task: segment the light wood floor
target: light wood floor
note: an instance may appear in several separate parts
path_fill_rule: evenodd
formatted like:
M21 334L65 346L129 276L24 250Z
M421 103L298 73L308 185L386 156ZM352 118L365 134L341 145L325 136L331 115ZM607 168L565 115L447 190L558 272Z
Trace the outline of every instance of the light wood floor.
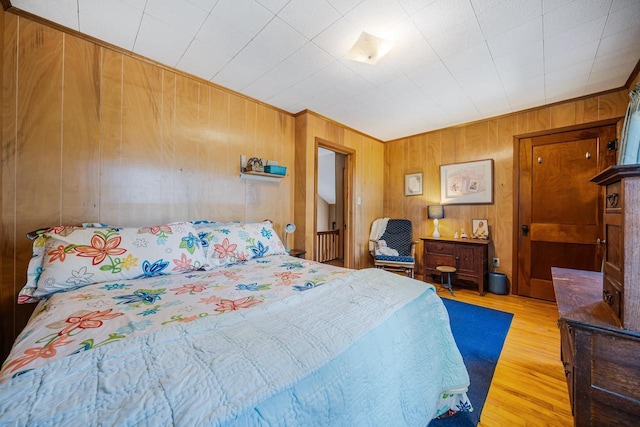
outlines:
M447 290L439 290L438 294L443 298L452 298L456 300L513 313L514 317L501 354L481 417L480 427L513 426L573 426L573 419L569 404L567 386L562 365L560 361L560 339L557 324L557 311L556 304L518 296L487 294L481 296L474 290L454 287L455 297L451 297ZM469 325L475 328L482 328L482 325Z

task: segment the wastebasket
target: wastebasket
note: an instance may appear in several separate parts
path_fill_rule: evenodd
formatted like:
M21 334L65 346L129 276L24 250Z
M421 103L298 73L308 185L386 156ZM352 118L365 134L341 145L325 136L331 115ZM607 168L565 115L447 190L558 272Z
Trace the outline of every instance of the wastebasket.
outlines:
M488 288L489 292L501 295L505 295L509 293L507 281L507 277L504 273L489 272Z

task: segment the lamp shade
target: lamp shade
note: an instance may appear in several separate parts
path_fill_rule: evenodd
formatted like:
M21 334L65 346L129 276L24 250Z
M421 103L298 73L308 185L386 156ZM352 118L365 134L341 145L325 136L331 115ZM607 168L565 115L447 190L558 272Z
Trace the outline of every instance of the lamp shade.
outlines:
M440 205L432 205L427 207L428 220L429 219L441 219L445 217L444 212L444 206Z

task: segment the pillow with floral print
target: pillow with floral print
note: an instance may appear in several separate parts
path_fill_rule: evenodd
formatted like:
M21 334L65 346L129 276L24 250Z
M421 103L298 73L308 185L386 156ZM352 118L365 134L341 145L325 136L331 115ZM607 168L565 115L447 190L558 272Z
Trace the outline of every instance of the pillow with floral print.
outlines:
M158 226L137 228L56 227L45 232L44 255L41 272L33 297L42 298L54 293L106 281L127 280L161 275L181 273L204 268L207 261L201 242L195 229L190 223L181 222Z
M205 248L209 268L215 268L269 255L277 255L286 253L283 243L273 228L271 221L265 221L254 223L228 223L212 224L211 226L198 228L198 234L202 244Z

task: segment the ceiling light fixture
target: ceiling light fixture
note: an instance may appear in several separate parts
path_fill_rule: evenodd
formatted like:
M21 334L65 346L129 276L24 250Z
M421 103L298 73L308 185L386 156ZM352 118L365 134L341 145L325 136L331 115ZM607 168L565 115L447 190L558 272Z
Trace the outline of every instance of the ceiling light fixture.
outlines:
M348 59L372 65L377 64L391 49L393 45L390 41L372 35L363 31L360 35L358 39L349 52L347 56Z

